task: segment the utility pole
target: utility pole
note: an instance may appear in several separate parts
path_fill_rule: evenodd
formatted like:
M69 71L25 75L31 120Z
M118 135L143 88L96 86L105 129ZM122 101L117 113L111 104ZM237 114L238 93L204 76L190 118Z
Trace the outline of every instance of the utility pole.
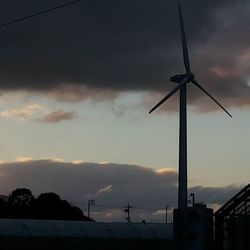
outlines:
M128 223L131 223L130 212L130 208L132 208L132 206L130 206L129 202L128 205L125 207L124 212L128 214L127 215L126 219Z
M87 217L90 218L90 206L95 205L95 201L92 199L90 200L88 200L88 208Z
M166 213L165 222L167 225L168 221L168 205L166 203Z
M194 206L195 202L195 195L196 194L192 193L190 195L192 198L192 206Z

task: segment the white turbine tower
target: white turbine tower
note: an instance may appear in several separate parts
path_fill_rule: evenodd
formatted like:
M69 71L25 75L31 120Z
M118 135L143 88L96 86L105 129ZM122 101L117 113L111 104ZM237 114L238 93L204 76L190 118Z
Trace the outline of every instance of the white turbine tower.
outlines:
M179 174L178 197L178 208L187 208L187 118L186 105L187 107L186 98L186 91L187 83L192 83L205 93L207 95L221 108L231 117L232 117L228 111L212 96L195 80L195 76L191 71L189 60L187 45L181 7L179 2L178 5L180 24L182 41L183 57L186 74L179 74L174 76L169 79L179 85L176 87L149 111L149 113L153 112L156 109L161 105L179 90L180 90L180 96L179 127Z

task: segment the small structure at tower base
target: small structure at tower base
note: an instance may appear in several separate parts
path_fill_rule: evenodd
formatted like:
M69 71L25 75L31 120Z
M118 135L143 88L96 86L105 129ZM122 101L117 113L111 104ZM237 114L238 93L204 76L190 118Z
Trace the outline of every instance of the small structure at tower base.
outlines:
M209 250L213 249L213 210L208 208L203 204L195 204L191 207L174 209L174 234L175 250Z

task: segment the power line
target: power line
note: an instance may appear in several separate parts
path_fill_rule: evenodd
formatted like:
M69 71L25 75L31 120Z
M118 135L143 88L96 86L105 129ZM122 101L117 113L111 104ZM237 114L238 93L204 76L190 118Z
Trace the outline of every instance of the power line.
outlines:
M85 0L76 0L74 1L68 2L57 6L52 8L36 12L30 15L29 15L12 20L4 23L0 24L0 28L4 26L5 26L15 23L20 22L27 19L43 14L55 11L55 10L67 7L71 5L72 5L82 2L87 1Z
M124 204L123 206L121 205L106 205L102 204L104 205L98 204L93 205L96 207L105 208L124 208ZM83 206L87 206L89 204L85 203L77 202L72 202L72 204L77 205Z
M116 205L94 205L97 207L110 208L124 208L124 206Z
M166 208L160 207L154 207L156 208L150 207L139 207L135 206L132 208L136 209L147 210L153 210L151 211L159 210L163 210Z
M144 210L150 210L154 211L161 210L165 210L165 207L143 207L133 206L133 209ZM112 205L98 204L93 205L96 207L103 208L115 208L120 209L118 208L123 208L127 205ZM85 206L89 205L87 203L77 202L71 202L75 204L76 205ZM168 207L168 210L171 210L171 207Z

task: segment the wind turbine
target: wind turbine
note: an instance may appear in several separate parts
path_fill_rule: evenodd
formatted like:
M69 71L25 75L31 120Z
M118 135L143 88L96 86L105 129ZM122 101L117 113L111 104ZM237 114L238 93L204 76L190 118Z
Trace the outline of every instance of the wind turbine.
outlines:
M185 74L177 74L170 78L170 81L178 83L178 86L176 87L159 102L148 112L151 113L161 105L179 90L180 92L180 100L179 123L179 171L178 202L178 208L183 208L187 207L187 112L186 105L187 107L186 98L186 91L187 83L192 83L202 91L208 96L222 109L231 117L232 117L230 113L211 95L196 81L195 76L192 72L190 67L189 58L186 39L183 19L181 7L180 2L178 2L178 7L180 23L181 34L183 55L183 59L186 72Z

